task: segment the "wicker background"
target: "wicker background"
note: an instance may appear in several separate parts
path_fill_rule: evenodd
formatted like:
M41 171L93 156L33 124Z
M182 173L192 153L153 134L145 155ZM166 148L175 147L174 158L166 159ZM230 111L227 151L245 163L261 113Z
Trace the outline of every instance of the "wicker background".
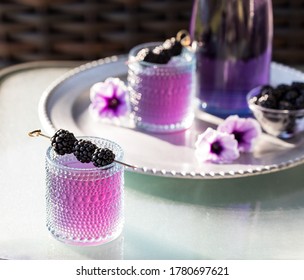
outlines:
M1 0L0 7L0 67L21 62L41 60L90 60L110 55L127 53L130 48L138 43L155 40L162 40L173 35L179 30L184 28L188 29L192 4L192 0L15 0L11 1ZM274 14L274 46L273 59L277 61L291 65L304 65L304 53L302 49L304 45L304 0L273 0Z

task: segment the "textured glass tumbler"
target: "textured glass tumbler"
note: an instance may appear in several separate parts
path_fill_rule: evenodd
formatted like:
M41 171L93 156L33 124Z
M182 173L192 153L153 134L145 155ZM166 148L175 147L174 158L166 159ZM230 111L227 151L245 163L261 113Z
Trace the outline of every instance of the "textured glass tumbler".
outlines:
M98 168L90 163L82 163L77 160L73 154L61 156L56 154L51 146L47 151L46 160L46 188L47 222L47 228L56 239L69 244L84 246L97 245L111 241L120 235L123 225L123 207L124 169L122 165L115 163L103 168ZM123 152L120 146L113 142L104 139L92 137L83 137L82 139L89 140L99 147L111 149L115 155L115 159L120 161L123 157Z
M272 51L272 36L273 32L272 13L272 5L271 0L195 0L194 2L190 29L192 37L197 44L197 53L196 51L197 66L198 96L201 101L202 110L221 117L226 117L231 114L237 114L241 116L249 115L250 111L247 105L246 96L251 89L257 86L269 83L270 73L270 67Z
M129 53L128 76L128 81L132 113L131 114L137 128L152 132L167 132L183 130L189 128L193 121L193 109L192 104L195 84L194 80L195 74L195 55L185 47L181 55L172 57L167 64L156 64L143 61L136 61L136 56L139 51L145 48L151 49L162 44L153 42L139 45L133 48Z

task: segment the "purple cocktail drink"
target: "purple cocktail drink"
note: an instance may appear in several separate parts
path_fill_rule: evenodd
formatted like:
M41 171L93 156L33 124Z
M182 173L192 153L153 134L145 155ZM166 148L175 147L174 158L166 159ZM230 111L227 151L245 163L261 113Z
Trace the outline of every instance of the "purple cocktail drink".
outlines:
M272 9L270 0L243 0L239 1L225 0L196 0L194 4L191 25L191 32L193 37L197 42L197 48L196 52L197 60L197 79L198 83L197 94L201 102L202 109L212 114L222 117L226 117L232 114L237 114L243 116L250 114L246 100L247 93L253 88L259 85L268 84L270 76L270 66L272 50Z
M123 222L123 192L124 176L123 167L115 162L110 165L102 168L96 167L91 163L81 163L71 154L60 156L55 153L51 147L47 150L46 165L46 175L47 189L46 193L47 209L47 226L49 230L55 238L66 243L83 246L97 245L108 242L118 237L122 230ZM121 160L123 155L121 148L116 144L110 141L103 139L90 137L89 140L99 147L111 149L114 153L117 160Z
M191 50L184 48L181 54L173 57L165 64L159 64L143 61L136 61L136 57L139 51L145 48L152 49L160 43L149 43L137 46L130 51L129 58L129 62L128 81L130 93L130 98L133 118L137 127L152 132L166 132L183 130L191 126L193 119L193 110L192 105L194 90L194 80L195 60L194 55Z

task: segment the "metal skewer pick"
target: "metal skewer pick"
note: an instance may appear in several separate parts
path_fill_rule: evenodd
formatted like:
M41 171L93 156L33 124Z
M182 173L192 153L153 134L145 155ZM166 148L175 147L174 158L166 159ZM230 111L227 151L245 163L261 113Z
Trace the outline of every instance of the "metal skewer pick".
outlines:
M186 47L186 46L190 46L191 44L191 38L189 32L186 30L181 30L177 33L176 38L176 40L180 42L182 45Z
M28 133L29 136L32 137L37 137L41 136L46 138L50 140L51 138L50 136L43 134L41 130L39 129L35 130L34 130ZM137 167L120 161L114 159L114 163L115 162L117 163L133 169L136 169Z
M40 129L37 130L34 130L28 133L29 136L31 137L35 137L42 136L46 138L50 139L52 138L42 133Z

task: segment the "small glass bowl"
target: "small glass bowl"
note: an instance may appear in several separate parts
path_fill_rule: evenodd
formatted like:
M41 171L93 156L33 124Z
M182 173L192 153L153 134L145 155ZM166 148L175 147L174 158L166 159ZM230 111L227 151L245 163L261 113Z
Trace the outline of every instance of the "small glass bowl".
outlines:
M260 93L261 85L251 90L247 95L247 101L248 105L254 116L260 124L264 131L273 136L284 139L289 139L304 131L304 109L295 110L291 110L269 109L255 104L256 96Z

